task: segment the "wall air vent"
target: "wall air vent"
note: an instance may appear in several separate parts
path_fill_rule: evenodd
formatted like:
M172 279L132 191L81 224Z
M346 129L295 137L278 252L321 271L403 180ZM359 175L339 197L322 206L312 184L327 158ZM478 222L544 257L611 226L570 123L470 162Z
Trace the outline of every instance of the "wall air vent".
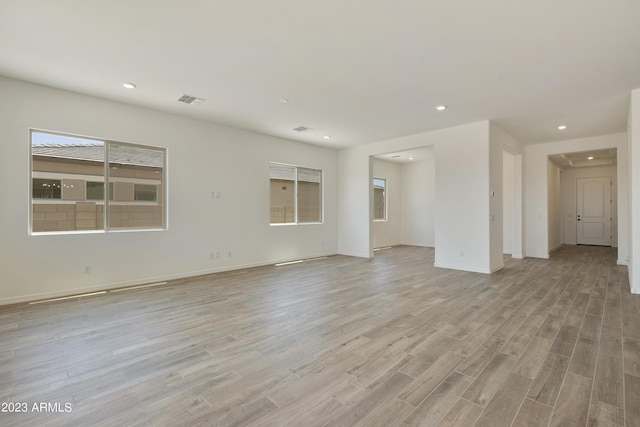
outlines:
M206 100L204 99L189 95L184 94L186 95L181 96L178 100L180 102L191 105L196 105L200 104Z
M303 132L309 130L310 130L310 128L303 126L299 126L299 127L292 129L298 132Z

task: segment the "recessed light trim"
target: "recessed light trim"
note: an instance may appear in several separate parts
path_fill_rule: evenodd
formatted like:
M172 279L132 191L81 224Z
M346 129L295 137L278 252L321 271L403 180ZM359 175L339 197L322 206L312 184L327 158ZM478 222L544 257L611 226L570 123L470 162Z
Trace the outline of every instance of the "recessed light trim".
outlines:
M123 87L129 89L135 89L137 87L136 84L130 82L126 82L122 84Z
M434 108L438 111L443 111L447 109L447 105L441 104L443 105L438 105Z
M409 160L414 160L414 157L409 157Z
M594 158L594 156L588 156L587 159L589 160L593 160Z
M329 135L325 135L324 134L323 139L329 139L332 137Z
M564 130L568 127L565 125L560 125L556 128L559 130Z

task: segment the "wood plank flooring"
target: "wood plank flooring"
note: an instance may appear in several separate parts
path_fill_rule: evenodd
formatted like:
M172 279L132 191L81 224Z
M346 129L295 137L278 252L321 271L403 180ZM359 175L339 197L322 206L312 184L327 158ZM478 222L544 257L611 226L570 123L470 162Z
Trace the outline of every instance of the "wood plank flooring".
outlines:
M615 265L615 248L561 246L549 259L505 260L505 268L492 276L434 268L434 249L402 246L376 252L375 260L336 256L288 266L255 268L173 281L166 285L35 305L22 304L0 307L0 403L27 404L26 413L0 412L1 426L157 426L563 426L640 426L640 297L630 294L626 268Z

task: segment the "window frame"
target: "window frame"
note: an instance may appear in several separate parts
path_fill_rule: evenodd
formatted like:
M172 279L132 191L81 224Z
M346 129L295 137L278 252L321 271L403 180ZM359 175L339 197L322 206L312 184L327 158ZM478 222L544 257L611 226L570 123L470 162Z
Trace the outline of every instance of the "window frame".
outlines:
M108 233L154 231L168 231L168 183L167 178L168 148L155 146L131 143L81 135L33 128L29 128L29 163L28 178L29 182L28 189L29 193L28 212L28 235L55 235ZM103 175L92 176L91 179L81 178L85 180L85 201L103 205L102 220L102 228L86 230L67 230L33 231L34 222L34 200L38 200L38 204L53 203L57 201L63 204L77 203L79 201L65 200L63 195L58 199L33 199L33 180L41 178L34 178L34 167L33 138L34 134L43 134L78 139L88 141L94 141L103 145L104 152L103 161ZM110 175L110 162L109 157L110 149L115 146L123 146L138 149L158 151L162 153L162 169L160 177L160 184L156 184L156 201L133 201L132 203L145 205L156 204L161 206L162 219L160 226L134 226L118 227L110 226L110 205L131 204L130 202L114 201L113 197L115 184ZM104 182L104 199L88 199L86 192L86 182ZM70 175L70 172L45 172L41 175ZM50 178L43 179L60 179L64 185L64 178ZM79 177L86 177L82 173ZM160 198L162 202L158 202Z
M269 226L313 225L324 224L324 170L322 169L276 162L269 162L268 166L269 198ZM271 165L276 166L290 168L294 169L294 177L293 181L294 187L294 222L271 223L271 218ZM299 180L298 173L300 168L318 172L320 177L319 188L319 203L320 201L319 211L320 221L299 222L299 217L298 194L299 188L298 184Z
M373 177L372 180L373 204L373 210L372 214L373 222L384 222L388 221L388 181L386 178L378 177ZM378 180L384 181L383 194L383 218L376 218L375 197L375 192L376 188L375 181Z

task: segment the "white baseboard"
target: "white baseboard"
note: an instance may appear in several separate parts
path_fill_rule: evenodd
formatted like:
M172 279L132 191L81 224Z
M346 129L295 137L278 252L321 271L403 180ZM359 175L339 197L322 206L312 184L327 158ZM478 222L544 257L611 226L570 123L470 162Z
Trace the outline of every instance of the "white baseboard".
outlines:
M463 271L472 272L486 274L490 274L492 273L491 269L482 269L470 268L466 266L447 264L437 263L437 262L433 264L437 268L442 268Z
M366 258L371 258L370 254L369 253L353 252L338 252L339 255L349 256L353 257Z
M543 255L539 256L535 255L528 255L527 258L542 259L549 259L550 257L548 253L547 255Z
M286 260L280 260L245 264L179 273L171 275L143 278L119 282L106 283L78 288L71 288L41 293L31 294L5 298L0 298L0 306L5 305L29 302L84 294L101 291L108 291L121 288L161 282L224 272L271 265L278 263L292 261L291 258ZM312 258L337 255L336 253L326 253L305 257Z
M504 264L502 262L501 264L495 267L491 268L491 273L494 273L504 268Z

